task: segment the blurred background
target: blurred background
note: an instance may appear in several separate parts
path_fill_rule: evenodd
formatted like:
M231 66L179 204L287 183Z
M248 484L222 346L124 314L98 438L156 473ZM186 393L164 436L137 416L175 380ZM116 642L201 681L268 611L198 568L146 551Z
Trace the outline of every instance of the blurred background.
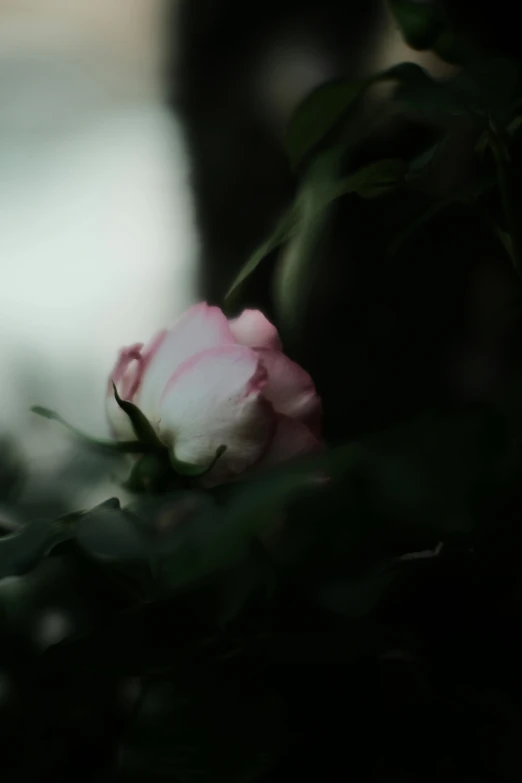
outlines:
M0 388L0 427L12 429L25 422L28 405L39 403L57 409L79 425L104 434L103 399L106 378L119 345L142 339L182 310L193 295L191 280L196 248L191 201L187 185L187 165L177 125L163 105L160 79L159 0L71 3L66 0L1 1L0 8L0 251L3 273L0 297L0 351L3 367ZM55 427L35 422L38 433Z
M163 0L91 0L74 4L66 0L0 0L0 255L3 273L0 291L0 435L14 433L34 468L44 475L63 459L69 440L59 427L28 413L29 405L38 404L58 410L65 418L96 435L105 435L104 398L106 379L119 346L145 340L199 297L196 281L199 245L189 178L190 168L182 126L165 104L164 70L167 59L175 62L177 4ZM333 75L328 52L290 31L267 45L259 58L252 85L266 121L280 129L299 100L315 86ZM378 21L376 44L365 55L368 69L380 68L411 58L437 71L444 67L428 56L407 49L389 16ZM170 22L166 34L165 15L168 10Z

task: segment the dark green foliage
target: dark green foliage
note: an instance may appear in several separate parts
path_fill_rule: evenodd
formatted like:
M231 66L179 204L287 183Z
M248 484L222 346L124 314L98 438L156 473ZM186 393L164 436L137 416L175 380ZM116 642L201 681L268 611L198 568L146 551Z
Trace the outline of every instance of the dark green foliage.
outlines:
M8 783L49 777L56 781L233 781L349 780L382 783L418 781L522 781L522 384L516 375L479 404L446 406L434 391L432 405L424 405L421 359L437 364L436 340L420 340L421 357L402 351L406 330L429 334L452 326L442 318L432 325L432 313L445 310L445 293L473 254L491 252L498 263L522 269L518 239L520 152L517 139L521 103L518 66L501 58L468 56L462 73L441 83L408 62L367 82L337 81L308 96L289 127L286 142L299 184L297 198L230 289L235 296L273 250L281 250L274 297L284 335L299 343L342 200L348 199L356 214L380 313L394 291L410 286L405 332L400 331L377 402L370 400L357 437L345 438L349 388L358 381L344 343L335 345L336 390L323 398L331 443L324 453L207 491L198 483L207 468L176 463L136 406L118 400L133 422L138 441L117 446L81 439L108 461L98 464L101 474L128 471L117 451L138 453L126 486L136 494L128 505L115 498L84 512L61 508L59 490L49 486L47 499L24 500L24 465L6 443L0 452L0 502L24 524L0 538L0 661L1 781ZM382 78L397 82L392 115L420 118L433 131L421 148L369 156L364 130L380 128L380 118L363 110L365 89ZM422 48L442 41L446 20L437 10L401 0L392 5L410 41ZM436 177L449 166L447 155L463 137L470 162L465 179L440 192ZM519 295L493 318L497 328L519 315ZM410 396L397 392L396 378L409 371ZM455 278L439 276L444 265L455 270Z
M517 505L522 499L514 478L521 469L519 417L507 398L501 407L464 416L427 415L416 421L211 493L191 490L138 498L125 509L114 499L88 512L30 526L0 542L3 576L19 574L17 584L5 578L0 584L1 670L7 684L2 709L6 717L4 779L24 780L43 768L62 781L80 764L80 780L283 780L291 772L319 774L322 764L377 779L385 772L423 780L430 736L437 736L436 774L478 774L486 767L509 779L516 767L518 656L522 650L512 622L522 613ZM37 619L49 606L75 619L60 640L37 643ZM375 748L375 759L362 751L370 735ZM22 736L32 747L32 755L21 753ZM469 755L472 744L480 741L480 753Z

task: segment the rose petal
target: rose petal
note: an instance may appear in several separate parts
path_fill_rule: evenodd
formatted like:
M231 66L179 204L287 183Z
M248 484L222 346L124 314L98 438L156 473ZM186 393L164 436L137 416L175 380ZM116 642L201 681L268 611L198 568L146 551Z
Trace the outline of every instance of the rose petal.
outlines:
M106 412L112 434L119 439L136 439L128 416L118 405L114 396L113 384L115 385L121 398L127 400L132 400L139 385L143 362L142 352L143 344L136 344L121 350L116 365L109 378L107 387Z
M277 426L269 448L256 467L268 467L305 455L321 451L324 444L302 423L283 415L277 415Z
M276 412L297 420L307 425L310 430L316 435L320 435L321 415L321 401L316 391L315 386L309 374L302 368L279 351L273 351L265 349L256 349L268 374L268 380L263 391L264 396L273 406Z
M142 355L143 343L137 343L120 351L117 363L111 374L108 384L108 394L113 396L113 383L116 385L122 398L127 399L131 399L135 391L136 380L139 375L140 366L142 359Z
M200 303L189 309L174 325L171 329L160 336L155 346L151 348L139 391L136 399L136 403L153 424L157 424L159 417L159 408L162 396L171 377L186 360L202 351L221 345L235 344L235 339L230 329L227 319L219 308Z
M263 398L262 390L267 375L255 352L246 347L238 345L229 346L225 345L201 352L187 360L170 379L160 406L162 438L167 444L173 446L176 459L204 467L211 462L218 448L224 444L227 448L212 473L214 479L225 480L239 474L260 459L271 440L275 425L275 417L272 409Z
M282 344L276 327L258 310L246 309L239 317L230 321L229 324L233 334L237 341L241 344L250 347L260 347L269 348L275 350L282 350Z

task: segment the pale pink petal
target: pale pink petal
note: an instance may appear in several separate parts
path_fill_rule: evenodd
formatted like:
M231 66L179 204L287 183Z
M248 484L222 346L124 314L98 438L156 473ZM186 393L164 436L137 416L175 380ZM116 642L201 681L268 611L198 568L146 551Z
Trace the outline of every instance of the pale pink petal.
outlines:
M168 333L168 329L163 329L155 335L152 339L142 351L143 361L143 372L148 367Z
M143 343L138 343L120 350L116 365L112 371L108 381L108 395L113 396L113 383L117 386L120 396L125 399L132 399L137 387L137 380L140 374L140 368L142 360L142 355Z
M276 412L297 420L307 425L314 434L319 435L321 424L321 401L316 391L315 386L309 374L302 368L279 351L273 351L265 349L256 349L268 374L268 380L263 392L265 397L273 406Z
M283 415L277 415L277 425L273 439L268 450L256 467L263 468L278 464L296 458L305 456L322 450L323 445L308 428L307 426L300 422Z
M269 348L275 350L282 350L282 344L276 327L268 321L261 311L250 309L245 309L239 317L230 321L230 327L234 336L239 343L246 346L251 347Z
M113 384L115 384L121 399L132 401L139 386L143 367L142 344L135 344L120 351L118 360L108 380L106 403L106 412L110 428L114 436L120 439L134 439L135 435L128 417L116 402L114 395Z
M190 308L174 325L170 330L159 335L148 351L145 370L137 396L136 403L153 424L157 424L161 399L170 378L183 363L192 356L205 350L218 346L236 343L226 318L219 308L200 303Z
M171 447L177 460L204 467L212 461L218 448L224 444L227 448L216 466L213 479L226 480L239 474L260 459L271 441L275 425L275 417L272 409L263 398L262 390L266 379L266 373L255 352L246 347L238 345L229 346L225 345L201 352L187 360L170 379L160 406L162 440Z

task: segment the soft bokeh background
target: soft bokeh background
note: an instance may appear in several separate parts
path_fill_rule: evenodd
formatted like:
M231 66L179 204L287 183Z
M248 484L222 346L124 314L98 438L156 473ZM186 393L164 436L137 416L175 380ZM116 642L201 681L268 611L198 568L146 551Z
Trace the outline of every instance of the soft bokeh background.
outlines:
M162 68L166 43L163 38L164 0L92 0L74 3L69 0L0 0L0 255L3 273L0 294L0 431L21 434L25 450L42 470L52 468L52 455L61 455L67 439L58 427L27 413L30 404L41 404L60 411L63 416L95 434L105 434L103 398L107 374L119 346L145 339L197 298L194 281L198 247L182 131L163 103ZM314 50L313 43L286 42L283 51L278 43L261 58L257 84L268 112L279 126L306 91L331 75L327 53ZM406 50L389 19L383 28L381 45L368 55L373 67L384 67L407 57L429 64L429 59Z
M80 425L104 433L102 396L106 377L118 345L144 338L183 309L192 295L191 279L196 249L191 202L187 186L187 167L178 127L162 104L159 72L160 4L155 0L73 3L64 0L4 1L0 3L0 248L3 274L0 295L0 352L3 370L0 387L0 428L18 427L32 402L56 408Z

